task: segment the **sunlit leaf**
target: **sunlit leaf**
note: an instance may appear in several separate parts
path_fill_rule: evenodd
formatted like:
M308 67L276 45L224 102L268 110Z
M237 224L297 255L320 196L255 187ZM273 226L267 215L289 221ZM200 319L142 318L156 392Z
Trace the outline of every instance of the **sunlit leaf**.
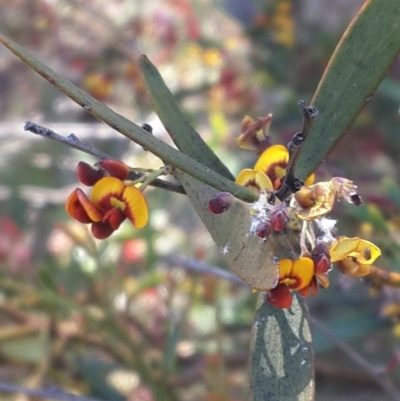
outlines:
M313 99L312 104L318 109L319 113L313 124L310 132L300 152L295 171L295 175L303 179L315 170L350 127L364 105L371 97L392 63L400 51L400 2L396 0L368 0L345 32L334 53L321 80Z
M251 377L252 401L280 400L285 401L308 401L314 399L314 367L311 334L303 298L295 295L291 310L275 308L267 303L263 303L263 294L260 294L254 322L251 340Z

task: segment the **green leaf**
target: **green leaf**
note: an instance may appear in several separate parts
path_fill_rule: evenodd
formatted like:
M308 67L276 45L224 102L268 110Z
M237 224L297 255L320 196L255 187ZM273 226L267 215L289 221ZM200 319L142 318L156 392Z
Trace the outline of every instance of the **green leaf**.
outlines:
M156 68L147 57L143 55L140 59L139 63L147 90L150 96L158 116L169 134L179 150L228 179L234 180L234 178L228 169L221 161L204 141L199 134L191 125L188 119L181 109Z
M384 77L388 69L400 51L400 2L396 0L368 0L343 35L327 67L314 96L312 103L319 111L319 115L315 120L304 144L301 149L295 170L295 175L303 180L311 174L326 157L336 144L350 127L366 102L370 99L377 87Z
M300 296L293 296L293 305L291 309L278 309L262 301L264 297L261 292L258 301L258 307L253 325L251 343L251 377L252 401L265 401L269 400L290 401L308 401L314 399L314 368L311 333L304 301Z
M150 151L164 161L182 170L217 189L228 192L241 199L250 201L256 199L257 195L252 191L247 188L236 184L183 153L178 151L155 137L126 118L120 115L89 95L55 72L24 50L21 46L1 35L0 36L0 43L1 43L53 85L77 103L83 107L94 116L105 123L131 140L137 143Z
M256 289L261 290L266 290L272 288L278 277L278 267L273 258L276 254L269 241L263 244L259 237L249 234L251 222L248 205L243 202L237 201L225 212L219 215L211 214L208 209L208 204L211 198L219 192L186 174L179 172L176 175L181 184L184 188L200 218L210 233L214 241L221 250L231 269L243 280Z

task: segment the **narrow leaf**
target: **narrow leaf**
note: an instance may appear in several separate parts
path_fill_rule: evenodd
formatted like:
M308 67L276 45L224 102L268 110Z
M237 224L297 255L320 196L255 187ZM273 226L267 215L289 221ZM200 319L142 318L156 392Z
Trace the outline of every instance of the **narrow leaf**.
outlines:
M335 145L348 130L364 105L370 98L385 75L388 69L400 51L400 0L368 0L347 29L333 54L315 94L312 103L319 111L318 117L314 122L310 132L300 152L295 171L295 175L302 179L308 177L326 157Z
M292 309L278 309L268 304L263 302L264 294L260 293L253 328L251 340L251 379L252 401L278 400L283 401L309 401L314 399L314 369L311 333L304 301L300 296L294 296Z
M213 187L223 191L229 192L240 199L249 201L257 199L256 194L247 188L236 184L183 153L176 150L130 121L126 118L113 111L100 102L89 95L55 72L27 52L20 46L11 40L1 35L0 36L0 43L1 43L58 89L84 108L94 116L125 136L135 142L147 149L164 161L180 169Z
M206 166L217 172L226 178L234 181L234 178L228 169L221 161L204 141L197 131L192 127L188 119L179 106L170 90L166 85L157 69L146 56L141 56L139 63L147 90L150 96L158 116L179 150Z

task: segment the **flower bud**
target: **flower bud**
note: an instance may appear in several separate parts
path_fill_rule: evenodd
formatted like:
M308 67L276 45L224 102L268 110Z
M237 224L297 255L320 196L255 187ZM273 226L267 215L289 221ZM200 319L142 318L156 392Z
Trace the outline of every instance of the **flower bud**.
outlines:
M127 165L117 160L107 159L98 162L98 165L107 172L109 176L113 177L118 178L123 181L127 178L129 173L129 169Z
M92 186L102 178L104 177L105 173L103 170L92 166L84 162L79 162L76 168L76 172L78 180L83 184L87 186Z
M227 192L222 192L210 199L208 206L210 213L215 214L219 214L223 213L228 210L231 206L233 202L234 198L233 195Z
M272 232L272 227L270 223L268 222L262 222L258 224L255 230L255 232L259 238L265 239L269 237L269 236Z
M272 228L275 231L282 231L286 226L289 220L289 213L287 208L285 204L281 203L282 204L275 205L271 211L270 220Z
M314 262L315 270L315 274L324 274L328 273L331 268L330 257L329 250L326 244L321 242L316 245L312 251L311 256L311 258Z

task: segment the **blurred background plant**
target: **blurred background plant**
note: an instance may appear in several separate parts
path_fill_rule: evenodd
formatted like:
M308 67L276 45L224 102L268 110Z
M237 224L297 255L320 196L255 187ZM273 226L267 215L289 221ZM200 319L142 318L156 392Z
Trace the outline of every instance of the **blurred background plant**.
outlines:
M150 188L146 195L152 211L147 229L136 232L127 224L109 239L96 243L85 227L67 217L63 203L76 183L74 171L77 161L96 162L92 157L23 132L24 120L33 120L64 134L72 133L133 166L159 167L159 160L100 123L36 75L6 50L0 47L1 126L0 221L0 381L38 388L53 386L107 400L246 400L248 381L247 374L249 339L256 298L248 287L192 270L204 263L222 266L221 250L217 249L184 196ZM240 123L245 114L255 117L273 113L272 135L276 143L286 143L299 127L298 99L310 99L340 36L363 2L359 0L300 0L227 1L153 0L147 2L91 0L18 0L0 3L0 22L3 32L83 89L133 121L152 125L156 136L171 142L148 102L136 63L140 54L146 54L157 67L196 128L234 173L254 163L254 155L237 149L235 139L240 134ZM383 400L379 378L371 382L371 374L386 372L395 381L400 379L400 290L378 288L366 280L334 276L330 288L307 300L316 326L314 333L317 381L316 400ZM358 209L339 204L331 216L338 219L340 232L372 240L384 251L379 266L400 272L400 228L399 143L400 63L396 62L353 126L353 134L343 140L317 172L319 177L344 176L356 181L365 204ZM3 395L3 399L22 400L23 396ZM354 362L353 353L363 358L361 365ZM323 324L331 336L317 329ZM345 340L349 349L339 342Z

